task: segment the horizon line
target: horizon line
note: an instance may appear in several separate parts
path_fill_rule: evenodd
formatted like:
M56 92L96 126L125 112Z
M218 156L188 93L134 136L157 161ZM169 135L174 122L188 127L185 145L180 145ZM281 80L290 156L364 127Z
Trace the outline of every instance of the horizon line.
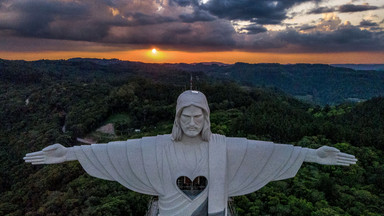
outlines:
M111 61L116 60L122 62L127 62L147 64L156 64L160 65L173 64L185 64L192 65L201 64L212 65L216 64L220 66L225 66L239 64L247 64L251 65L264 64L268 64L291 65L298 65L302 64L315 65L331 65L329 66L336 65L384 65L384 61L383 63L326 63L318 63L302 62L290 63L268 62L260 62L254 63L250 62L240 61L233 63L229 63L214 61L189 62L150 62L140 61L128 60L116 58L103 58L81 57L76 57L64 58L50 59L46 58L27 60L29 59L11 59L1 58L0 56L0 60L11 61L23 61L27 62L48 61L67 61L79 59L80 60L102 60Z

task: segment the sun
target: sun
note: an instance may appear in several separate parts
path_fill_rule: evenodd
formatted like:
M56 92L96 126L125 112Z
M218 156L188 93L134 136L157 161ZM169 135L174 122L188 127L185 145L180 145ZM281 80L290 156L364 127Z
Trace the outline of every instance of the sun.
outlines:
M150 49L146 49L146 55L150 61L159 62L164 60L165 56L163 51L156 48L151 47L153 48Z

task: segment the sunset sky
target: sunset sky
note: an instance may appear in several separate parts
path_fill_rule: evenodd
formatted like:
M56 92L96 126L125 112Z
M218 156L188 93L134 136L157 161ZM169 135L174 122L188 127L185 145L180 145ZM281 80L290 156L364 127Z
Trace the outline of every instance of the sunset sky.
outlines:
M262 62L287 63L384 63L384 0L284 0L278 1L256 0L0 0L0 58L32 60L45 59L65 59L77 57L92 58L117 58L123 60L150 62L183 62L187 63L200 62L217 62L232 63L239 62L258 63Z

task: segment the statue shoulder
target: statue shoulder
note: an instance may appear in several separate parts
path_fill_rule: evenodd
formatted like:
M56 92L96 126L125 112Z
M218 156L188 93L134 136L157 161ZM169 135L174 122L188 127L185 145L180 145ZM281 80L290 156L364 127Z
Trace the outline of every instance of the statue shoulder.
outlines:
M164 144L168 144L173 142L172 138L170 134L164 134L166 135L161 135L145 137L141 138L141 143L155 144L158 145Z
M166 142L170 142L172 141L170 133L165 135L149 136L140 138L124 140L122 141L112 141L105 144L93 144L89 146L96 145L118 145L116 146L123 145L130 145L139 144L143 142L148 143L153 143Z
M242 137L225 137L226 143L229 144L245 143L248 141L246 138Z
M252 140L248 139L244 137L227 137L223 135L217 134L212 134L211 139L223 138L226 140L226 144L229 145L247 144L254 145L267 145L276 144L270 141L254 140Z
M141 142L143 140L155 140L153 141L160 140L171 140L171 135L169 134L164 134L164 135L148 136L140 138L133 139L129 139L124 141L114 141L109 143L113 143L130 142Z
M274 143L270 141L252 140L242 137L226 137L226 143L228 148L239 148L239 146L243 146L243 147L247 146L248 148L257 147L267 146L271 146L276 143Z

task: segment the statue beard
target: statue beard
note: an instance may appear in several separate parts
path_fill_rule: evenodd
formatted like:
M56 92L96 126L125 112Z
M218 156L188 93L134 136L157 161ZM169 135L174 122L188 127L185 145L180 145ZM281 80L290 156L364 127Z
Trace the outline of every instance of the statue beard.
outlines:
M184 133L180 125L180 115L177 115L175 118L171 136L173 141L180 141ZM204 117L204 124L202 129L200 133L203 140L209 142L212 133L210 129L210 123L209 116L203 109Z

